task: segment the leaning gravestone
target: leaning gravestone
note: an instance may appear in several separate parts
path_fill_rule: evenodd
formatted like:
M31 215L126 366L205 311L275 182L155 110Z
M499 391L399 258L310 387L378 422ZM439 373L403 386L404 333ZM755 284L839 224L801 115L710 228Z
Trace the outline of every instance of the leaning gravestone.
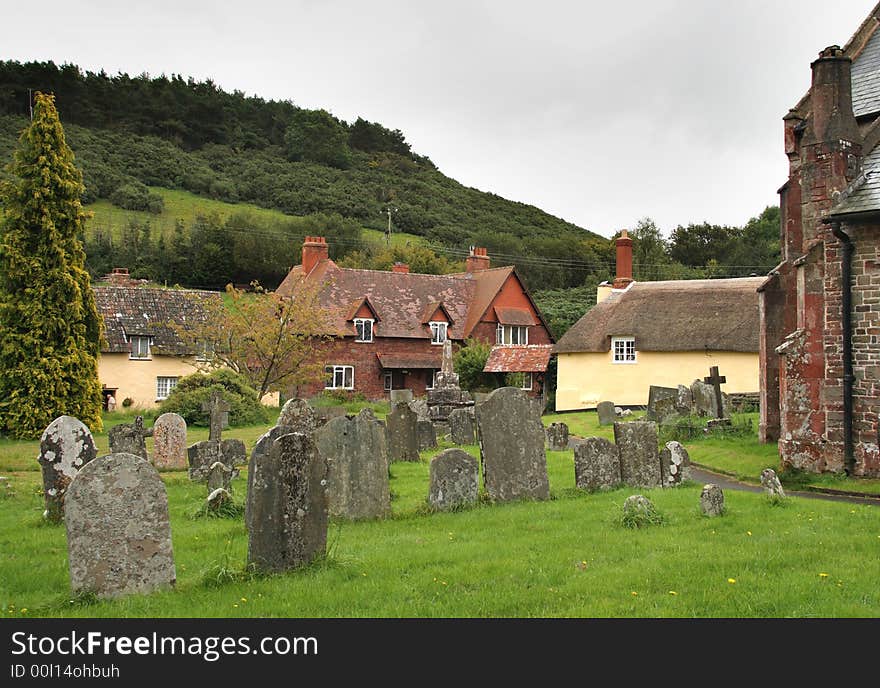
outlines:
M225 506L232 503L232 494L226 489L220 487L210 491L206 501L206 507L209 512L213 512L215 513Z
M574 452L575 475L577 488L589 491L613 489L621 484L621 473L619 452L617 446L608 440L600 437L589 437L575 445Z
M677 402L678 394L677 388L673 388L654 385L650 385L646 417L649 420L661 421L664 416L675 412L675 406Z
M298 568L325 554L328 523L327 461L321 457L315 445L313 436L301 433L280 435L272 444L271 450L258 465L258 475L253 482L253 490L247 497L250 507L248 551L248 565L260 571L277 572Z
M259 438L253 447L248 465L247 488L248 499L245 504L245 521L248 528L250 528L251 520L251 500L249 496L253 493L255 480L264 481L269 478L262 477L260 472L268 461L272 445L277 438L283 435L292 433L293 429L287 426L280 426L276 425L270 429Z
M60 416L50 423L41 435L39 460L42 468L43 487L45 499L44 517L54 523L60 523L64 515L65 494L69 486L80 470L98 455L92 434L82 422L71 416Z
M153 440L154 444L153 457L153 464L159 469L182 469L187 468L187 426L184 418L176 413L164 413L157 418L153 426Z
M388 516L391 512L387 452L384 428L377 422L370 409L364 409L356 416L334 418L316 432L315 442L319 455L326 459L329 467L327 480L328 506L330 515L351 519L368 519Z
M282 408L277 421L276 426L292 427L292 432L301 432L307 434L314 431L318 425L318 420L315 411L306 400L293 398L287 401Z
M631 421L614 423L614 430L615 442L620 453L621 477L623 483L630 486L641 487L655 487L661 485L661 474L658 450L658 435L657 424L651 421Z
M612 425L617 420L615 406L613 402L609 401L601 401L597 406L597 413L600 426Z
M453 443L459 445L470 445L475 443L474 412L473 407L468 408L462 408L453 410L449 416L450 435Z
M386 425L388 456L390 462L399 461L416 462L420 460L419 453L418 418L407 404L392 404L392 411L386 415Z
M783 498L786 496L780 481L774 470L770 468L767 468L762 471L760 478L761 484L768 496L773 497L779 497Z
M132 593L148 593L158 588L174 585L176 579L166 490L157 470L146 460L135 455L115 453L103 456L89 463L77 476L69 488L65 512L71 585L74 593L90 591L100 597L115 597Z
M563 451L568 449L569 441L569 429L566 423L554 422L550 426L546 427L545 431L548 449L552 451Z
M108 433L109 448L111 453L129 453L149 460L145 442L145 437L153 433L144 429L143 416L137 416L132 424L121 423L111 428Z
M442 451L431 460L428 502L434 510L450 510L476 503L478 496L478 480L479 468L477 460L461 449L453 448Z
M687 451L678 441L671 441L666 443L664 448L660 451L660 458L662 485L666 487L670 487L680 485L682 481L689 478L690 457Z
M417 419L418 446L420 451L437 447L437 434L433 423L429 420Z
M503 387L492 392L485 401L476 407L476 415L485 488L492 501L506 501L526 498L535 499L549 499L549 489L546 462L544 429L538 416L534 413L530 399L524 391L511 387Z
M724 496L721 487L715 484L706 484L703 488L700 497L700 506L702 514L706 516L721 516L724 512Z

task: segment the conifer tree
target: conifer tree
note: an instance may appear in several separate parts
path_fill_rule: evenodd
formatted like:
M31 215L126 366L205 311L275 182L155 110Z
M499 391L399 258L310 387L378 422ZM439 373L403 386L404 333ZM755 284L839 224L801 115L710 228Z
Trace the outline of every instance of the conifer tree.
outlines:
M103 333L80 239L87 215L79 201L84 190L81 171L74 165L74 156L67 144L52 95L36 93L32 121L22 133L12 161L6 168L10 178L0 186L0 432L19 438L37 438L52 420L61 415L75 416L95 431L101 430L102 397L96 364Z

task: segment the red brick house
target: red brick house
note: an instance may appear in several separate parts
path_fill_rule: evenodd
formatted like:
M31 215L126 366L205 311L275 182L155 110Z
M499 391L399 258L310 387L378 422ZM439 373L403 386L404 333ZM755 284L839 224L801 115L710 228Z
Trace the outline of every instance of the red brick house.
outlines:
M878 447L878 413L880 409L880 122L880 8L878 4L843 49L835 45L823 50L812 64L812 85L808 93L784 118L784 145L790 164L789 179L781 189L782 229L782 261L760 288L761 437L765 441L778 441L782 465L814 472L843 472L864 476L880 476L880 451Z
M536 396L542 393L544 378L554 341L539 311L513 266L492 268L486 250L474 247L466 260L466 272L443 275L414 274L403 264L396 264L392 271L382 271L340 268L329 258L327 242L321 237L306 237L302 250L302 264L293 267L276 291L285 296L293 295L300 282L320 284L319 302L333 313L333 338L324 351L327 375L324 385L301 391L308 396L324 389L340 389L363 393L369 399L384 399L392 389L411 389L417 397L433 387L434 374L441 368L442 343L448 338L459 344L470 337L492 344L505 355L489 357L493 372L523 372L523 386Z

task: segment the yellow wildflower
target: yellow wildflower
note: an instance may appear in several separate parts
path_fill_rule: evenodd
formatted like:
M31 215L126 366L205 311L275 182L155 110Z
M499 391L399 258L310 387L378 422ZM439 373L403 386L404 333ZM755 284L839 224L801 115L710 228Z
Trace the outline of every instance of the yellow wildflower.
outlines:
M736 579L732 578L728 578L728 583L733 584L737 583L736 582Z

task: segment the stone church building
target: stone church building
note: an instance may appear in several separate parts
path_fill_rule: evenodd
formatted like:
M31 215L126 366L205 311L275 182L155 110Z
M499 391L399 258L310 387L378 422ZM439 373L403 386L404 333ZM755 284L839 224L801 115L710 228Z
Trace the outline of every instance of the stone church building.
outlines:
M761 439L778 442L782 465L814 472L842 472L862 476L880 476L880 451L878 447L878 413L880 409L880 119L880 8L878 4L846 45L827 47L812 64L812 85L807 95L784 117L784 148L789 160L789 179L780 190L782 218L782 260L760 288Z

